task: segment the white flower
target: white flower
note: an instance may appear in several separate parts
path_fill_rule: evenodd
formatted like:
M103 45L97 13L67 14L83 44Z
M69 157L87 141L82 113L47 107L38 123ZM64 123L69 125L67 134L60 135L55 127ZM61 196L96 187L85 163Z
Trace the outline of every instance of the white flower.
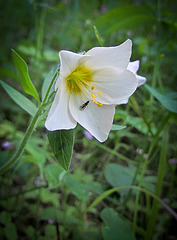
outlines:
M57 80L55 88L57 89L56 95L48 115L45 125L48 130L51 131L66 129L72 129L76 127L77 122L87 130L97 139L101 142L105 141L107 138L112 126L115 110L115 105L124 103L134 92L139 85L142 77L135 75L138 68L139 62L129 63L132 43L130 39L120 45L115 47L96 47L91 49L84 55L78 54L63 50L59 52L60 62L60 74Z
M138 83L138 87L144 84L146 80L146 78L136 74L139 68L139 60L137 60L133 62L129 62L127 69L134 73L137 79ZM129 99L130 98L128 98L124 100L120 103L118 104L127 104Z
M139 60L135 60L137 61L131 62L129 63L127 69L134 73L135 74L138 81L138 87L145 83L146 79L145 77L140 76L136 74L139 68Z

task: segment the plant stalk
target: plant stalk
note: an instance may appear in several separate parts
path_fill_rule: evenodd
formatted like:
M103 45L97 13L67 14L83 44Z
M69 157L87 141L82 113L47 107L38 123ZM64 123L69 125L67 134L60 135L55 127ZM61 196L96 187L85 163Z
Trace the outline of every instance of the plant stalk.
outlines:
M49 93L52 86L57 75L57 70L56 70L54 75L49 86L43 101L42 100L42 104L38 107L38 109L35 114L31 121L30 125L29 125L22 141L18 149L12 157L1 167L0 168L0 174L2 174L14 164L21 156L24 151L26 145L35 128L38 118L44 109L44 108L46 104Z

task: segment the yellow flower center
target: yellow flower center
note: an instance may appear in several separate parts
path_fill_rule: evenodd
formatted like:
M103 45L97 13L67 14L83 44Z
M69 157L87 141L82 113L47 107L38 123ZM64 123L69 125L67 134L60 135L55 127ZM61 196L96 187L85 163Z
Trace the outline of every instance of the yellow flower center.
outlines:
M96 99L96 95L98 94L102 94L102 92L98 90L95 89L95 86L92 85L93 81L93 77L92 79L93 74L89 69L83 66L79 66L74 70L65 78L66 82L66 87L68 92L70 93L79 94L83 92L84 88L90 88L91 91L90 96L90 97L88 96L89 99L93 100L94 103L99 107L103 106L102 105L102 103L98 102ZM83 110L88 105L89 101L87 101L87 102L81 105L80 108L81 109ZM91 89L90 87L91 85Z
M87 88L90 84L92 82L93 82L92 78L92 74L90 70L88 68L79 66L66 77L66 86L69 93L77 93L75 94L81 93L83 88Z

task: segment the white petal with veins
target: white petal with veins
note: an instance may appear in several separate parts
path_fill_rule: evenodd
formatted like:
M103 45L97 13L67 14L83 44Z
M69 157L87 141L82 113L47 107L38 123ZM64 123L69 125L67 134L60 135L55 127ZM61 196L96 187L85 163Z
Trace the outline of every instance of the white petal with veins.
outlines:
M101 142L105 141L108 137L108 135L111 129L114 116L115 112L115 107L112 105L103 105L99 108L95 103L91 102L90 101L88 105L83 111L79 110L79 108L82 103L80 98L76 95L76 96L72 95L69 103L69 107L72 115L77 122L91 133L95 138Z
M92 56L92 58L86 62L87 66L91 68L102 68L110 66L115 67L121 71L124 71L127 67L130 59L132 43L130 39L129 39L125 41L125 42L118 46L112 47L97 47L93 48L86 53L86 55Z
M101 102L106 104L108 103L117 104L133 94L137 87L137 80L134 74L131 72L127 70L121 73L118 72L115 68L107 67L108 68L101 69L97 71L94 77L95 85L96 88L102 91L103 95L98 95L98 101L102 101ZM104 99L104 93L106 93L107 98L106 100L102 100L103 97Z
M131 62L129 63L127 69L134 73L135 74L138 81L138 87L145 83L146 82L146 78L139 75L137 75L137 72L139 68L139 60L135 60L137 61Z
M48 115L47 119L45 123L45 127L50 131L52 131L64 129L71 129L75 128L77 123L75 119L72 116L69 110L69 96L66 92L58 90L55 97Z

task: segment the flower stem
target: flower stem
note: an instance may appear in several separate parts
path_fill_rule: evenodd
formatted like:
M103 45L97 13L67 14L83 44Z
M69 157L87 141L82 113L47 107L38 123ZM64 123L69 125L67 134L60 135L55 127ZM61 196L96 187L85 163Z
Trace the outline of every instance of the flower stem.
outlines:
M132 186L123 186L114 188L107 190L100 195L85 209L85 213L88 213L86 212L90 211L104 199L111 194L115 192L119 191L123 189L137 189L135 190L143 192L145 193L152 197L154 199L158 201L174 218L175 219L177 220L177 213L172 209L162 200L156 195L150 191L144 188L138 186L134 186L130 185Z
M22 154L27 143L34 129L35 125L36 122L40 114L42 109L40 108L42 107L39 107L30 124L27 129L26 134L25 134L23 139L17 151L9 160L9 161L4 164L0 169L0 174L2 174L4 172L19 159Z
M57 75L57 70L56 70L54 75L48 88L46 94L42 103L38 108L38 109L35 114L31 121L30 125L29 125L22 141L18 149L12 157L1 167L0 168L0 174L4 173L4 172L12 166L21 156L29 139L33 132L35 128L37 120L41 113L44 109L45 105L47 101L48 96L51 88Z

